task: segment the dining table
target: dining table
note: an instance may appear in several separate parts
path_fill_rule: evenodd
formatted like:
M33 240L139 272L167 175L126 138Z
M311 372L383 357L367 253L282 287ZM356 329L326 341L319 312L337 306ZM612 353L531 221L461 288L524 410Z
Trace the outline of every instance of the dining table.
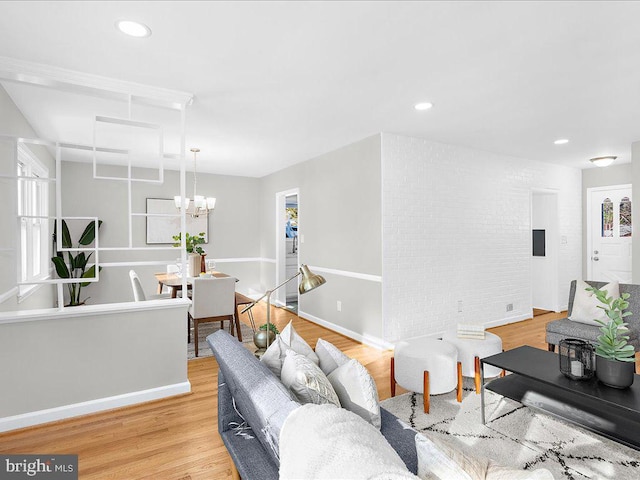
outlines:
M179 291L182 291L182 277L176 273L159 272L154 274L158 282L158 294L161 294L164 286L168 287L171 294L171 298L176 298ZM228 278L230 275L218 271L214 271L210 274L217 278ZM193 277L187 277L187 288L190 289L192 284Z

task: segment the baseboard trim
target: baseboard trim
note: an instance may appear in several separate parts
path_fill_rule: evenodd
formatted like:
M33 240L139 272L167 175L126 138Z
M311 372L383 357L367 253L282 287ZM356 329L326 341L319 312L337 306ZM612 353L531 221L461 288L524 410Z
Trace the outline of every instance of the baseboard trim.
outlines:
M348 337L366 345L382 350L386 350L393 349L393 344L385 341L378 337L358 333L343 327L314 316L306 312L299 311L298 316Z
M518 315L488 322L483 324L485 328L491 328L509 324L533 318L533 309L530 313Z
M191 386L190 381L185 382L103 398L42 410L27 413L8 417L0 418L0 433L70 418L99 412L146 402L191 392Z

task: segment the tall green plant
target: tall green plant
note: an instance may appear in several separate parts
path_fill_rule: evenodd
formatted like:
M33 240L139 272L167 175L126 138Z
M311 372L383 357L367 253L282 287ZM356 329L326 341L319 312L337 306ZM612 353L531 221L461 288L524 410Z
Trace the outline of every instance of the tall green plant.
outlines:
M201 232L196 235L191 235L187 232L185 237L186 249L187 253L196 253L201 255L205 255L205 251L199 245L205 243L205 233ZM181 233L177 234L172 237L177 243L172 244L175 247L181 247Z
M624 317L632 315L632 312L622 312L630 305L627 301L631 294L624 293L618 298L609 297L607 290L600 290L590 286L586 291L592 291L603 305L597 307L604 310L610 321L606 322L596 319L594 320L601 325L600 330L602 334L597 338L596 354L603 358L626 362L635 362L635 351L633 345L628 344L629 336L625 334L628 332L628 325L624 321Z
M87 270L89 260L93 254L93 251L87 255L85 251L80 251L74 257L74 252L68 251L58 251L55 257L51 259L55 267L58 277L66 279L75 278L93 278L96 276L95 271L95 265L91 265ZM82 305L89 297L80 300L82 288L87 286L92 282L79 282L77 283L66 283L70 298L70 306ZM94 242L96 233L95 225L95 221L90 221L84 230L75 248L79 248L90 245ZM62 239L61 237L62 248L74 248L66 221L62 219ZM57 222L54 232L54 241L57 246ZM98 220L98 230L103 222L102 221Z

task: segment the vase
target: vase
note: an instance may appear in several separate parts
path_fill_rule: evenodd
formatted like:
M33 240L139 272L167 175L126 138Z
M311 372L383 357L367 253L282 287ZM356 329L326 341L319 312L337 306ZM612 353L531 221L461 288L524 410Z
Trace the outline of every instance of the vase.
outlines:
M254 344L260 349L267 349L267 330L259 330L254 333L253 338ZM272 344L275 340L276 336L273 331L269 331L269 344Z
M633 385L635 369L635 362L627 362L614 360L596 356L596 375L599 381L610 387L621 389L627 388Z
M188 253L188 270L187 277L198 277L200 273L201 269L201 256L196 253Z

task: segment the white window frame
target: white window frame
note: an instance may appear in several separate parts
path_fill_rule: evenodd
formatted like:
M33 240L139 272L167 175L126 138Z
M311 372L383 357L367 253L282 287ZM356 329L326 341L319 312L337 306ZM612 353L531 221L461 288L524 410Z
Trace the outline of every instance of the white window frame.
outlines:
M45 280L51 277L50 268L51 247L48 216L49 208L49 184L48 180L39 181L18 179L17 197L19 221L20 225L19 234L18 279L20 283ZM26 145L18 144L18 150L16 171L19 176L49 179L49 170ZM23 285L19 285L18 302L22 301L35 292L42 284ZM39 258L38 266L34 265L34 259ZM22 166L22 174L18 173ZM39 248L39 252L34 251Z

